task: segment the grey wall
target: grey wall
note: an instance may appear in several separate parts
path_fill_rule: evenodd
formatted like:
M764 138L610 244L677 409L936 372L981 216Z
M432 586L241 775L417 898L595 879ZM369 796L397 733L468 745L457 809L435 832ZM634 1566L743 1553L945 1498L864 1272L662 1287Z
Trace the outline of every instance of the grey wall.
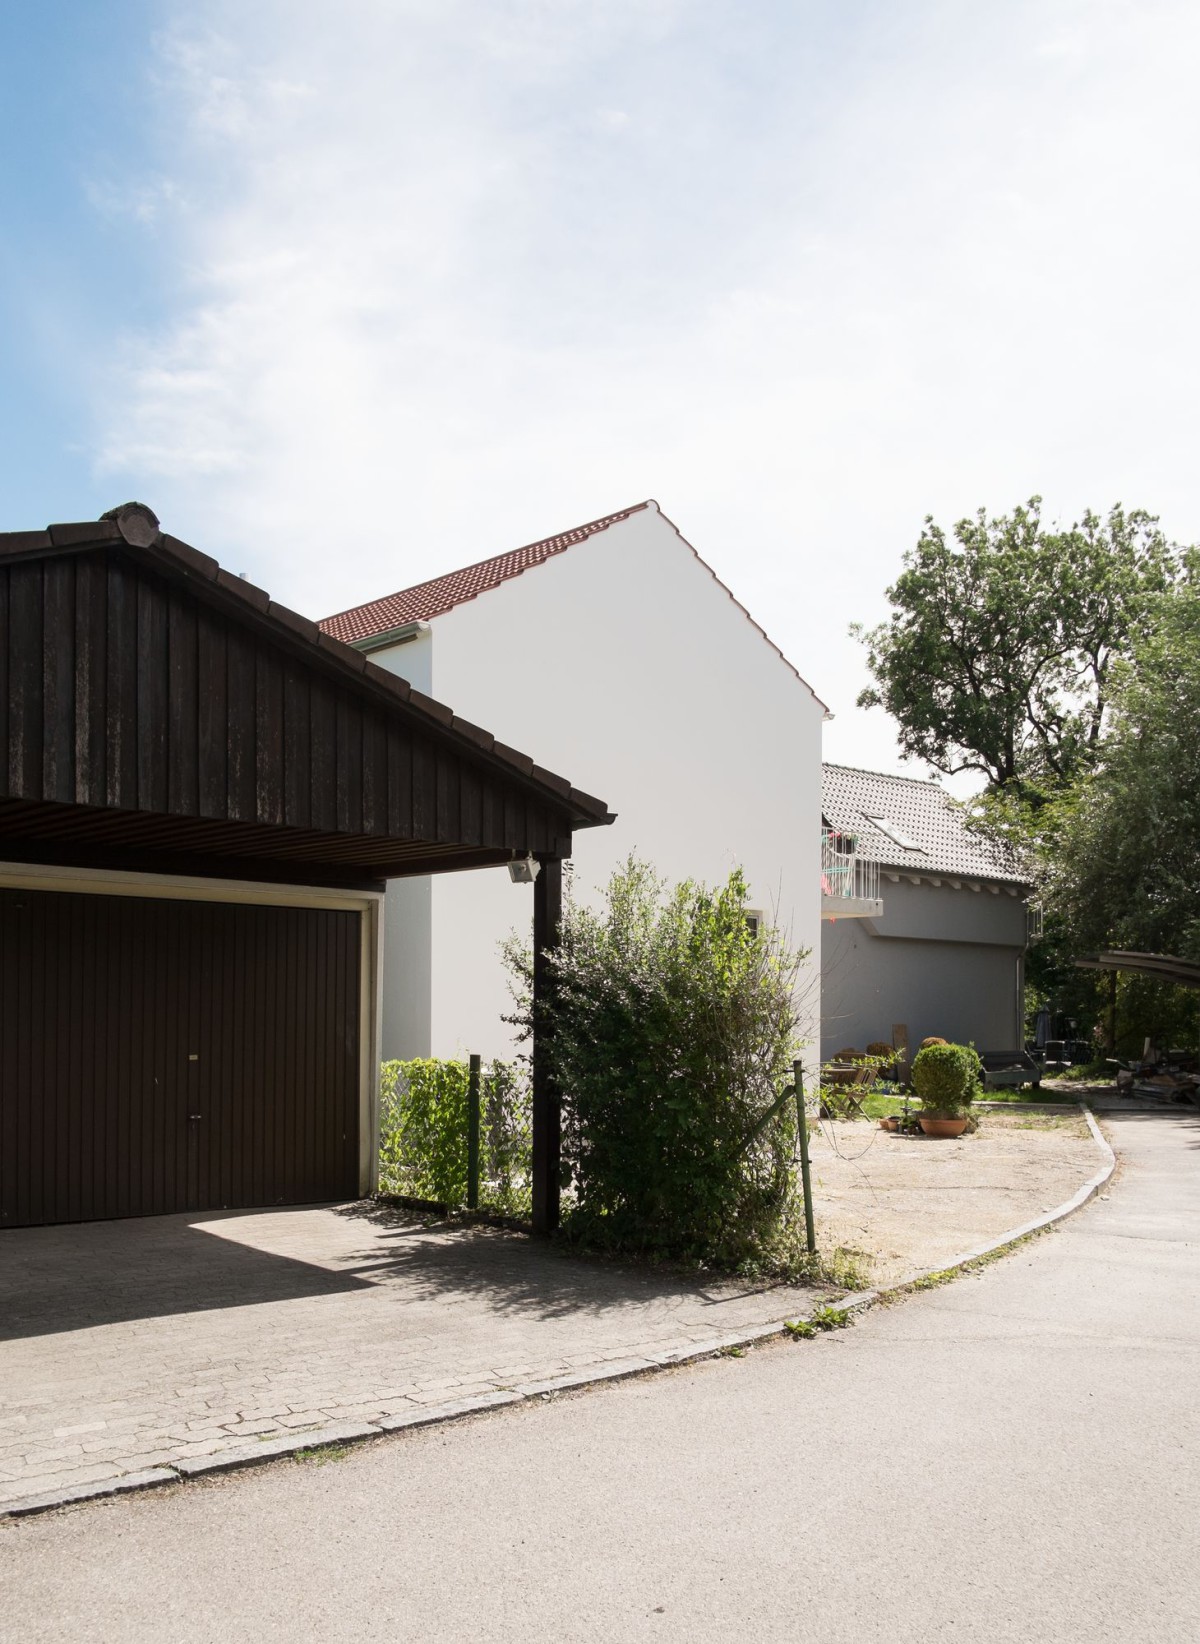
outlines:
M1022 960L1025 944L1025 903L1020 897L885 879L881 886L885 912L881 919L824 921L822 927L822 1058L850 1045L862 1051L870 1040L891 1040L892 1024L905 1023L911 1048L933 1034L986 1049L1010 1049L1022 1044Z

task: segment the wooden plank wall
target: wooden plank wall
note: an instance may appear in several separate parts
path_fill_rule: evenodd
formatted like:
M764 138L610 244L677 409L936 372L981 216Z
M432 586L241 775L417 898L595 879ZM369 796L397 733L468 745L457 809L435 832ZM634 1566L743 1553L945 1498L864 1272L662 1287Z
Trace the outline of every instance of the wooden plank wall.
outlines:
M131 563L118 551L97 551L0 565L0 796L351 835L509 850L549 851L570 823L491 769L303 661L267 638Z

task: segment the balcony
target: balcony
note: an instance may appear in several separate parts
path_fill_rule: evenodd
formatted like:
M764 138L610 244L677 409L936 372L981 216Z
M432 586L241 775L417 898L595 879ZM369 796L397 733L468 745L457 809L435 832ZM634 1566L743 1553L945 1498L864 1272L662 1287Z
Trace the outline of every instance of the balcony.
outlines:
M883 903L880 895L878 862L862 860L857 853L857 841L855 835L823 826L821 845L822 920L882 917Z

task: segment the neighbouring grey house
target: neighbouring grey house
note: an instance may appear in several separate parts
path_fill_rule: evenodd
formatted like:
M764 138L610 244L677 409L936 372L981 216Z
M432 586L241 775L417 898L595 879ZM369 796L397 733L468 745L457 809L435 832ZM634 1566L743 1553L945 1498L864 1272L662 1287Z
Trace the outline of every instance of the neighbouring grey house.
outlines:
M1016 1049L1024 1043L1024 958L1037 912L1029 904L1030 887L1017 867L996 848L968 828L961 811L937 784L827 764L823 765L822 1059L850 1046L862 1051L870 1041L892 1041L893 1026L904 1024L913 1050L924 1037L937 1035L987 1051Z

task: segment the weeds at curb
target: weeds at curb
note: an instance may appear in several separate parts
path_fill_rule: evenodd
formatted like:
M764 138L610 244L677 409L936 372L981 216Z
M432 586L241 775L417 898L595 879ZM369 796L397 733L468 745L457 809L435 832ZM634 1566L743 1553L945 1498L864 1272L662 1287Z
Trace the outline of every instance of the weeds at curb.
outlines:
M977 1273L1056 1229L1054 1224L1031 1231L1008 1243L987 1252L959 1266L930 1272L891 1292L885 1300L885 1304L908 1294L937 1288L950 1283L961 1277Z
M816 1308L809 1320L785 1321L783 1328L793 1340L810 1339L822 1332L848 1327L852 1321L850 1310L829 1305Z
M819 1330L826 1331L848 1327L851 1322L851 1316L849 1310L831 1305L825 1305L815 1309L812 1315L812 1321Z
M793 1340L809 1339L817 1335L818 1327L810 1321L801 1320L799 1321L784 1321L784 1329Z
M296 1451L291 1459L297 1462L308 1462L319 1466L343 1459L351 1453L351 1446L344 1444L333 1444L325 1446L318 1446Z

